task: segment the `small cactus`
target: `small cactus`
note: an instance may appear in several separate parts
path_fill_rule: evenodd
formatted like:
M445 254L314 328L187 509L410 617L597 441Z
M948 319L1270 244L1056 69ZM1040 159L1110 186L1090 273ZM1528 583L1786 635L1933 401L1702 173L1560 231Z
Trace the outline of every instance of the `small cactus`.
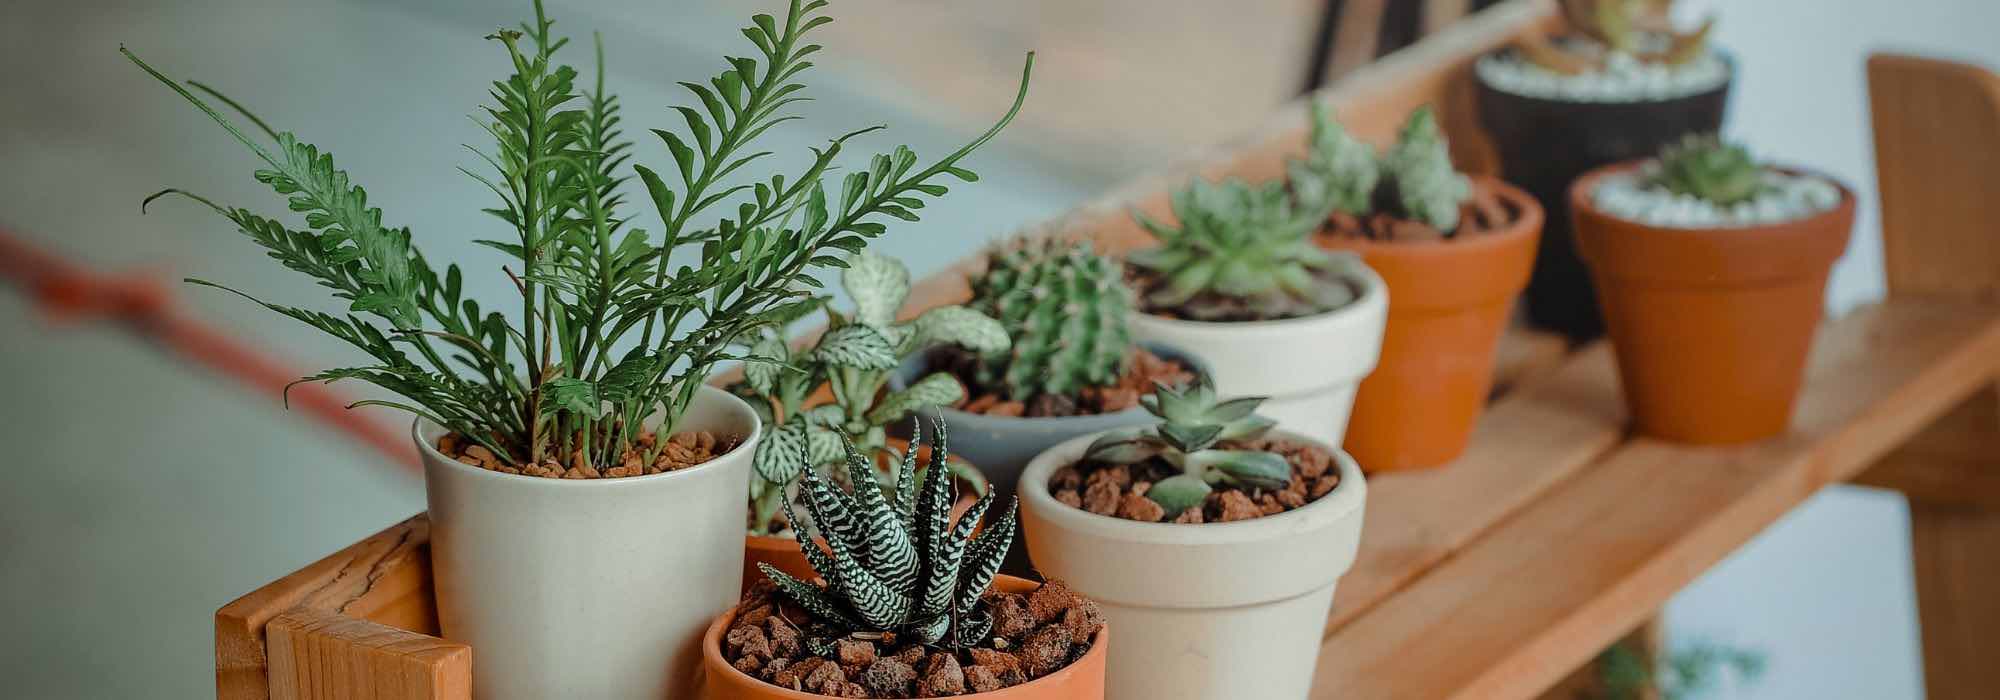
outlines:
M887 493L872 487L872 460L849 444L845 463L853 489L845 492L811 469L804 472L801 497L815 526L794 528L794 534L812 568L827 583L822 587L788 575L766 563L759 566L781 593L807 611L814 621L838 635L891 632L926 645L959 650L979 644L989 636L994 620L981 601L1014 537L1016 514L1014 503L975 537L974 532L994 497L987 493L953 524L951 520L951 479L947 477L947 439L940 421L930 463L919 483L917 457L923 438L919 424L910 448L901 458L894 489ZM808 529L826 541L824 552Z
M1213 183L1198 179L1172 194L1171 206L1179 225L1167 226L1134 211L1134 218L1161 242L1160 246L1129 254L1128 263L1157 275L1164 281L1146 292L1145 301L1150 309L1170 309L1196 321L1224 320L1247 310L1257 318L1276 319L1312 315L1344 306L1357 298L1354 288L1340 276L1342 271L1362 264L1355 255L1322 250L1309 239L1330 213L1322 204L1295 202L1283 180L1255 186L1237 178Z
M1307 209L1323 208L1357 216L1365 216L1373 206L1375 191L1381 177L1381 167L1373 147L1349 135L1333 117L1322 101L1311 101L1311 124L1308 159L1288 163L1288 176L1295 198Z
M1453 168L1448 145L1432 110L1426 106L1415 111L1401 131L1398 140L1383 157L1382 167L1395 190L1396 202L1405 218L1424 222L1444 233L1453 233L1459 225L1461 204L1471 196L1471 181Z
M1023 402L1039 395L1073 396L1084 387L1112 385L1122 376L1132 342L1126 319L1132 307L1132 292L1125 286L1118 263L1094 252L1088 243L1047 238L1010 242L989 252L986 272L970 280L974 298L967 306L997 319L1011 339L1011 348L982 355L974 380L984 388Z
M1728 206L1754 199L1769 189L1764 177L1764 167L1757 163L1745 147L1724 141L1716 134L1688 134L1675 144L1670 144L1663 148L1658 158L1658 171L1652 175L1652 183L1675 193L1695 197L1720 206Z
M1291 479L1291 465L1285 457L1266 451L1225 449L1216 446L1223 441L1247 441L1263 437L1276 423L1253 412L1267 397L1249 397L1220 401L1212 385L1204 378L1186 389L1159 386L1154 393L1142 398L1143 405L1162 422L1154 426L1110 433L1091 443L1084 459L1107 464L1136 464L1156 457L1182 469L1183 473L1155 482L1144 495L1162 507L1168 521L1190 508L1199 507L1217 484L1263 489L1284 489Z
M1349 136L1317 100L1312 107L1311 149L1306 160L1289 163L1290 189L1300 208L1311 210L1325 209L1364 218L1384 208L1402 218L1426 223L1448 237L1458 228L1461 206L1471 195L1471 181L1452 167L1449 146L1432 109L1428 105L1413 112L1399 134L1398 141L1378 158L1372 147Z

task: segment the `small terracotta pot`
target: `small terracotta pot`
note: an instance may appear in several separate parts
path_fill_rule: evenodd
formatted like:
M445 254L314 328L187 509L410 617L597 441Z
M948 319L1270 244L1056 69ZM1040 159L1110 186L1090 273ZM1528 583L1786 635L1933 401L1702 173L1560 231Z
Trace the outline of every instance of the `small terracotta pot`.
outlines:
M1384 280L1391 295L1381 357L1373 373L1361 382L1343 446L1370 473L1442 465L1462 454L1491 391L1496 349L1516 299L1528 282L1543 221L1542 207L1525 192L1491 177L1474 177L1474 187L1494 192L1515 218L1502 230L1444 240L1400 242L1321 236L1316 239L1325 248L1356 251Z
M1570 192L1579 249L1600 291L1603 310L1616 353L1624 392L1639 433L1685 443L1720 444L1754 441L1786 431L1806 358L1824 308L1824 287L1831 266L1846 248L1855 213L1855 196L1841 184L1842 202L1831 210L1797 220L1751 227L1690 229L1661 228L1619 218L1596 208L1589 195L1604 176L1637 168L1637 161L1596 169L1577 181Z
M768 563L783 572L809 582L817 576L801 551L795 538L789 535L780 536L748 534L745 538L745 551L742 581L742 590L747 591L752 584L764 577L758 564ZM952 517L954 521L968 510L979 498L963 487L962 492L952 508ZM891 437L887 439L887 446L899 453L908 449L908 440ZM928 443L919 451L919 459L927 463L930 447ZM952 462L970 464L954 456ZM878 466L886 467L878 455ZM996 498L995 507L1004 505Z
M1080 658L1063 669L1026 683L992 692L967 694L959 697L981 700L1101 700L1104 696L1110 629L1108 625L1098 632L1089 650ZM818 694L795 691L770 684L735 669L723 658L721 639L736 616L737 608L732 608L710 625L703 640L705 687L702 697L706 700L813 700L827 697ZM1023 594L1038 588L1037 583L1007 575L997 575L990 588L1005 592Z

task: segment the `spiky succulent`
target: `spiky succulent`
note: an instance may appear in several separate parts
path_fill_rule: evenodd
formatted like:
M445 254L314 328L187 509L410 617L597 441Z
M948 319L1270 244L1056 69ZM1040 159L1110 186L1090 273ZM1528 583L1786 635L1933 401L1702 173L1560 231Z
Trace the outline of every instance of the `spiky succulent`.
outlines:
M803 472L841 460L843 437L856 441L863 452L872 455L886 450L885 426L919 410L953 403L963 398L963 387L945 372L931 374L898 391L882 391L891 373L914 351L937 344L958 345L977 352L1003 352L1010 344L1002 324L975 310L960 306L934 307L913 320L899 322L895 319L910 290L909 271L899 260L866 251L847 260L841 283L854 303L854 312L844 315L821 302L829 321L827 331L808 349L794 351L785 340L781 325L762 334L748 352L762 361L747 364L741 391L764 418L768 429L754 456L755 474L751 488L752 530L761 533L768 527L790 484ZM953 463L954 472L983 491L984 478L961 463ZM809 395L822 385L831 389L832 403L807 407Z
M1395 202L1405 218L1424 222L1447 234L1455 231L1459 223L1461 205L1471 196L1471 181L1453 168L1447 141L1431 108L1426 105L1413 112L1400 133L1397 141L1383 156L1382 165L1388 181L1394 184Z
M983 354L974 379L981 387L1023 402L1041 394L1072 396L1085 387L1113 384L1123 373L1132 342L1126 319L1132 307L1132 293L1124 283L1118 263L1095 252L1088 242L1042 238L1011 241L988 252L986 271L970 280L974 296L969 306L998 320L1012 341L1008 350Z
M1321 100L1311 100L1311 125L1308 158L1287 164L1289 179L1294 196L1308 208L1322 207L1357 216L1365 216L1373 207L1375 192L1381 176L1381 167L1372 146L1353 137L1340 126Z
M1664 146L1658 158L1658 168L1651 178L1652 183L1675 193L1695 197L1718 205L1727 206L1751 200L1767 191L1769 186L1764 177L1764 169L1742 145L1724 142L1715 134L1688 134L1677 143Z
M1153 484L1144 494L1163 508L1169 520L1188 508L1199 507L1217 484L1263 489L1282 489L1288 485L1292 472L1287 458L1271 452L1220 448L1220 442L1254 440L1267 434L1276 423L1254 412L1268 397L1247 397L1220 401L1213 386L1204 377L1183 390L1162 385L1141 400L1147 410L1162 421L1156 425L1109 433L1090 444L1084 459L1107 464L1135 464L1159 458L1183 471Z
M1529 37L1517 46L1524 58L1556 73L1575 74L1603 70L1612 54L1628 55L1640 62L1673 65L1685 64L1705 54L1715 25L1713 17L1707 19L1693 31L1683 32L1673 29L1671 22L1673 0L1562 0L1561 7L1574 36L1567 42L1554 42L1538 35Z
M973 535L993 499L991 492L983 496L953 524L951 520L952 480L946 477L947 442L942 422L935 423L936 443L919 486L917 456L923 440L921 425L916 426L911 447L901 458L893 491L865 487L843 490L812 470L805 470L801 495L814 526L793 528L801 548L825 586L802 581L764 563L759 566L782 594L806 610L814 620L836 634L892 632L925 645L964 649L986 640L994 620L981 601L1013 539L1016 522L1015 503L1011 501L999 518ZM849 445L845 464L853 484L868 484L862 473L873 473L872 459ZM809 528L826 541L825 551L811 539Z
M1275 181L1256 186L1234 178L1213 183L1198 178L1171 196L1171 207L1178 225L1165 225L1135 211L1133 217L1157 238L1162 245L1129 254L1128 263L1157 275L1160 281L1145 292L1145 305L1154 310L1171 310L1189 319L1206 321L1291 318L1329 311L1354 301L1356 291L1343 278L1345 272L1361 264L1356 256L1326 251L1309 240L1330 212L1324 206L1295 202L1285 181Z

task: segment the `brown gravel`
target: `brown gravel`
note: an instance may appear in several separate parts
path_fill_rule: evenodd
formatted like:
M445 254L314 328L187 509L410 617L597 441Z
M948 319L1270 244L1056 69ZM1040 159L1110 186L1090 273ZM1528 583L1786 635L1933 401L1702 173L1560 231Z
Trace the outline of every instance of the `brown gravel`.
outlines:
M568 467L551 458L540 463L523 466L509 465L483 446L472 444L454 433L439 437L436 447L441 453L462 463L504 473L549 478L583 479L616 478L664 473L702 464L734 448L735 440L721 440L708 431L691 431L673 435L649 464L645 460L645 453L651 451L657 439L653 433L643 433L637 441L637 448L625 450L618 465L584 465L580 453L573 453Z
M945 697L992 691L1024 683L1066 667L1087 652L1105 620L1095 603L1068 589L1061 581L1051 581L1026 594L988 592L983 600L996 621L992 636L979 646L956 653L914 644L899 644L893 635L830 637L811 629L810 617L776 597L769 582L760 580L744 597L739 615L723 638L723 657L739 671L780 687L832 697L887 699ZM826 655L815 655L807 648L826 648ZM814 636L818 643L802 644L804 635Z
M1185 524L1237 521L1272 515L1303 506L1331 491L1341 480L1330 454L1316 446L1277 439L1265 439L1237 445L1224 444L1228 448L1262 450L1283 454L1292 466L1292 478L1283 490L1249 490L1232 487L1218 487L1199 508L1189 508L1170 522ZM1138 465L1105 465L1093 463L1065 466L1051 476L1049 487L1056 501L1097 514L1147 522L1160 522L1165 515L1164 508L1143 496L1154 482L1179 472L1162 460L1155 459Z
M1332 215L1326 224L1315 236L1327 238L1357 238L1393 242L1416 242L1458 239L1501 231L1513 223L1520 213L1509 207L1492 188L1475 186L1467 202L1461 205L1461 224L1455 234L1448 239L1442 232L1423 222L1400 218L1386 213L1377 213L1364 218L1338 212Z
M998 394L968 390L968 396L954 407L970 412L1011 417L1060 417L1114 413L1139 405L1139 398L1153 390L1155 381L1175 386L1193 381L1193 370L1179 361L1162 358L1142 348L1134 347L1127 360L1125 373L1113 385L1085 387L1075 396L1040 394L1024 401L1012 400ZM955 377L965 386L972 387L976 357L959 349L943 348L933 353L932 364Z

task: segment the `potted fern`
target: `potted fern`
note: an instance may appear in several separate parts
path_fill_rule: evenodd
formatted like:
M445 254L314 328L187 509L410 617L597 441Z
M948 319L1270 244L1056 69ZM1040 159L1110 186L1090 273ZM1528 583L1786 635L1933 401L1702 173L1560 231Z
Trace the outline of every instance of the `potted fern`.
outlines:
M1453 460L1463 451L1490 395L1497 345L1511 316L1514 301L1527 283L1542 222L1542 208L1526 193L1491 177L1467 177L1453 169L1446 141L1429 107L1413 112L1394 145L1382 154L1345 133L1321 104L1313 104L1310 157L1289 165L1292 195L1308 202L1331 202L1332 214L1314 240L1328 249L1354 251L1384 279L1391 296L1380 364L1361 384L1343 446L1370 472L1437 466Z
M849 442L885 470L892 455L909 447L902 439L888 436L885 428L911 414L961 400L964 389L942 373L884 391L904 357L915 357L917 349L942 344L978 352L1000 352L1008 348L1008 336L1000 323L978 312L961 306L940 306L904 322L896 319L910 289L908 269L896 259L866 251L850 260L840 279L855 308L843 313L824 305L827 328L810 346L794 351L787 342L783 323L761 330L745 350L749 356L771 358L783 362L746 365L743 380L731 388L759 414L767 437L756 449L749 498L749 534L744 565L746 584L754 580L758 565L769 563L792 575L809 576L811 570L793 538L782 504L794 495L800 475L808 469L828 469L844 458L843 442ZM989 490L986 478L971 464L956 458L947 463L964 488L958 511ZM890 474L876 473L876 481L887 482Z
M1178 386L1191 380L1202 369L1190 356L1165 345L1134 343L1128 325L1133 299L1117 260L1094 252L1088 242L1050 238L1022 238L999 244L987 252L985 269L967 279L973 294L966 307L996 319L1010 343L1003 348L939 347L906 360L891 384L895 387L952 383L954 399L937 411L956 439L956 451L980 466L992 480L1001 499L1012 497L1014 484L1028 461L1048 447L1073 437L1147 422L1138 400L1158 383Z
M1280 426L1329 444L1340 444L1359 382L1374 369L1381 346L1389 294L1382 281L1357 255L1321 250L1311 238L1331 213L1328 202L1295 199L1283 180L1254 185L1234 177L1217 183L1198 179L1171 195L1172 223L1159 221L1135 211L1135 220L1158 239L1159 246L1130 253L1126 260L1127 276L1139 299L1129 323L1134 339L1182 349L1203 365L1221 391L1231 394L1269 396L1264 409Z
M1475 66L1479 118L1497 146L1505 175L1539 200L1549 214L1525 304L1529 321L1584 341L1604 334L1593 286L1575 250L1566 188L1583 172L1599 166L1648 156L1686 134L1720 129L1735 68L1728 55L1711 47L1714 19L1688 31L1676 30L1671 21L1673 0L1561 0L1568 31L1554 36L1530 35L1506 49L1482 57Z
M844 462L847 480L857 486L844 490L816 470L802 470L800 501L810 513L809 527L795 528L795 536L819 582L764 565L765 580L747 594L738 606L714 620L702 642L711 700L756 700L826 696L849 698L972 697L1063 700L1103 698L1109 632L1097 605L1055 581L1040 585L996 573L1016 533L1015 504L981 525L995 499L989 492L954 522L947 512L952 489L947 473L947 430L939 425L925 470L918 470L921 429L897 464L893 488L885 492L872 486L873 459L850 446ZM815 546L808 530L815 531L826 547Z
M1163 388L1144 400L1158 424L1073 439L1038 456L1026 469L1019 484L1026 546L1037 569L1099 602L1120 640L1110 649L1109 697L1121 700L1202 700L1244 697L1299 698L1307 693L1337 580L1353 563L1361 534L1366 488L1358 463L1328 442L1273 427L1274 421L1256 414L1263 398L1220 399L1205 381L1182 391Z
M1614 165L1587 173L1571 190L1580 253L1597 280L1628 406L1641 434L1690 443L1737 443L1771 437L1785 432L1824 302L1824 288L1831 267L1845 250L1854 217L1854 193L1828 176L1756 162L1746 149L1710 135L1690 135L1653 158Z
M920 197L943 194L942 176L973 179L959 163L1007 123L1021 104L980 137L927 168L902 147L828 191L821 180L855 132L817 149L800 173L729 177L760 156L747 146L795 103L824 0L792 0L782 18L759 14L744 31L754 48L706 84L686 83L700 107L677 107L686 129L656 130L675 166L667 177L631 162L632 146L621 137L619 103L604 87L601 49L595 79L586 85L558 54L564 45L538 1L532 21L488 36L504 50L509 74L494 83L478 120L495 144L479 154L492 172L472 175L499 196L491 210L506 238L479 242L500 252L515 295L491 305L464 298L461 266L432 264L409 229L390 225L328 153L256 118L219 94L198 95L126 51L134 63L209 116L263 161L255 175L304 216L286 222L175 190L163 191L206 205L284 265L328 288L347 308L331 313L251 299L360 349L369 364L324 371L303 381L362 380L398 397L360 402L414 412L430 510L432 561L442 633L479 650L473 679L482 698L691 697L701 629L738 596L746 493L760 428L746 404L704 382L745 334L796 316L812 299L812 272L834 266L884 230L884 217L912 219ZM651 234L639 229L624 193L635 174L661 221ZM725 201L727 215L707 214Z

